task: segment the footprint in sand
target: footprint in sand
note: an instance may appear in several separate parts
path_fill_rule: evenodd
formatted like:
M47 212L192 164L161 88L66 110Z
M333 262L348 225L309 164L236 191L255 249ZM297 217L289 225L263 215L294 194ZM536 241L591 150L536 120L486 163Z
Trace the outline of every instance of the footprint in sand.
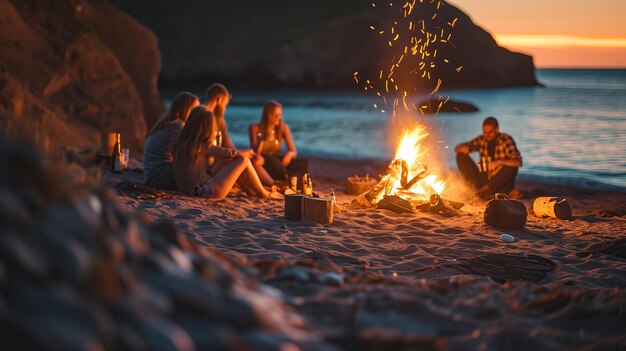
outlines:
M226 247L237 247L250 242L249 238L245 237L238 237L236 238L229 238L222 240L219 241L220 245L222 245Z
M409 244L416 244L420 245L421 244L425 244L429 243L429 239L422 237L426 234L422 233L417 233L419 234L413 234L410 236L403 236L402 239L405 242Z
M155 205L155 201L151 200L144 200L139 203L138 209L142 209L153 208Z
M443 234L460 234L464 232L464 230L457 228L450 227L448 228L436 229L435 232Z
M381 250L380 252L383 254L388 256L399 257L405 256L409 254L415 253L417 250L416 246L412 244L410 244L405 247L405 248L397 250Z
M463 238L465 239L460 239L456 242L460 243L469 244L467 245L475 248L492 247L497 247L499 243L494 241L483 240L473 239L467 239Z
M161 203L171 209L176 209L180 207L180 202L176 201L169 200L167 201L163 201L163 203Z
M191 209L187 209L176 215L172 218L178 219L191 220L197 218L197 216L202 214L203 212L202 210L193 208L189 208Z

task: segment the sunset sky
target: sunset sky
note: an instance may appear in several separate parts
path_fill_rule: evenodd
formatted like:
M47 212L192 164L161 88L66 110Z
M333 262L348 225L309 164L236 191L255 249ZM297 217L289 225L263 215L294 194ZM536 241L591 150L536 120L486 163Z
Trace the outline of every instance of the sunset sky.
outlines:
M474 22L492 34L501 45L511 50L526 53L532 55L536 66L540 68L557 67L615 67L626 68L626 0L474 0L450 0L449 2L462 10L470 16Z

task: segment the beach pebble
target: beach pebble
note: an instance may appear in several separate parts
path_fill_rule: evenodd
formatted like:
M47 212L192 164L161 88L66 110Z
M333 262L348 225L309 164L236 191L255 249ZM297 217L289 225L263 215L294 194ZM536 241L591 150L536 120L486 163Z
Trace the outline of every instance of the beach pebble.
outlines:
M327 272L329 273L324 273L317 276L317 278L321 283L334 286L338 286L342 285L344 280L343 275L340 274L335 272Z
M501 240L508 243L512 243L516 241L516 238L514 236L507 234L502 234L500 237Z

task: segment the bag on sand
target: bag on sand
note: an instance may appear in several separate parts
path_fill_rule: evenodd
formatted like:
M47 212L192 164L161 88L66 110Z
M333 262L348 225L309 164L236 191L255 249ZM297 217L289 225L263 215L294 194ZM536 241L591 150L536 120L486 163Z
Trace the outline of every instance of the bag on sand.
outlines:
M525 225L527 218L527 210L522 202L514 200L510 200L506 194L500 193L495 193L495 199L488 201L484 214L484 221L489 225L504 229L522 229Z

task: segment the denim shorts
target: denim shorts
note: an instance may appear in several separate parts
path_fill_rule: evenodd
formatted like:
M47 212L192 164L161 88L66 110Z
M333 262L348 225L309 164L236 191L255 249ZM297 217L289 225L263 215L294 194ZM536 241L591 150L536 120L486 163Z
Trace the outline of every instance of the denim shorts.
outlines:
M205 182L198 185L193 189L193 196L209 198L213 198L215 196L214 189L213 181L212 177L208 177L206 181Z

